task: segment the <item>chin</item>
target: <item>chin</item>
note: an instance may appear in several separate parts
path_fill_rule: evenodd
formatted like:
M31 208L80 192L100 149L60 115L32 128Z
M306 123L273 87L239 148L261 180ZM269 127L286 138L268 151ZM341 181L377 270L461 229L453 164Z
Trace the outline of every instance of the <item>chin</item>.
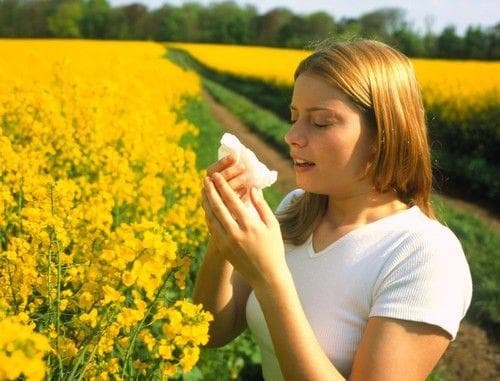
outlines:
M320 194L324 194L326 192L321 192L321 188L318 184L314 184L313 182L302 179L298 177L296 177L296 183L297 187L307 192L312 193Z

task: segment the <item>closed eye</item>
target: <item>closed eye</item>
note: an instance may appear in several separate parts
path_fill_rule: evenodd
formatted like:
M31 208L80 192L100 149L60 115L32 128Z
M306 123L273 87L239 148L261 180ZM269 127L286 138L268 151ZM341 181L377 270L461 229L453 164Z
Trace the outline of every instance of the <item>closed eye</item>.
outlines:
M314 126L320 128L324 128L329 126L332 124L323 124L313 123ZM298 121L296 120L290 120L290 122L292 125Z

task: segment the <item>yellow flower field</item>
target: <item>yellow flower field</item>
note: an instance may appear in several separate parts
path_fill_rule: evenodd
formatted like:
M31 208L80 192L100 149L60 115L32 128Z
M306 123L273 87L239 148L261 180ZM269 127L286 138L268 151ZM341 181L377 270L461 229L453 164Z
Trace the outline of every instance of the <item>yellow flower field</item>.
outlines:
M294 70L298 63L311 52L305 50L252 46L207 44L187 43L168 43L165 45L185 50L198 60L209 67L219 71L244 76L259 78L271 82L284 85L292 85Z
M47 373L65 379L128 379L135 377L150 379L189 371L198 360L199 346L208 341L208 326L211 316L184 299L168 300L166 296L180 295L190 266L189 253L204 241L207 233L199 200L201 180L195 165L195 153L178 145L184 134L197 135L197 128L179 119L175 111L183 105L183 97L200 93L198 76L179 69L164 58L165 48L155 43L36 40L0 40L0 216L0 379L15 379L23 374L27 379L42 380Z
M424 98L427 104L446 101L464 108L473 107L486 98L500 104L500 62L464 61L446 60L412 59L423 93ZM241 76L247 76L259 78L269 82L290 86L293 82L293 74L296 67L301 60L311 53L310 51L277 48L228 45L178 43L170 43L166 45L185 50L202 63L213 69Z

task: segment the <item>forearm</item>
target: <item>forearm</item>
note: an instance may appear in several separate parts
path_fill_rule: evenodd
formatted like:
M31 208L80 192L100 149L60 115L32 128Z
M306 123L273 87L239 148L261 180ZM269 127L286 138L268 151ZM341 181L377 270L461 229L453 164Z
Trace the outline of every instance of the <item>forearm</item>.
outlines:
M204 260L198 272L193 297L194 303L201 303L205 309L211 312L214 316L214 321L211 323L209 332L210 338L208 346L218 347L223 345L233 339L240 332L234 332L232 328L236 328L236 318L237 314L236 307L234 300L234 288L232 283L232 279L234 272L233 266L218 253L214 244L209 242L205 255Z
M264 314L271 336L276 354L285 380L345 380L330 361L319 344L304 312L295 288L291 274L288 270L271 278L266 283L254 288L255 293Z

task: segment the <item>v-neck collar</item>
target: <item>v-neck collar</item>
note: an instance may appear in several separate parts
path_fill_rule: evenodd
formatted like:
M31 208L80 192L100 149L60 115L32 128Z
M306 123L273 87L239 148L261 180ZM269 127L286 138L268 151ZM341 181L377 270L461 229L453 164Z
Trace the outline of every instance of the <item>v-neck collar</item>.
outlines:
M368 231L386 224L394 224L394 220L396 220L402 217L416 212L419 210L418 206L413 206L407 209L381 218L353 229L340 237L336 240L331 243L321 250L317 252L314 250L313 243L313 233L311 233L306 242L307 250L310 258L313 258L321 256L335 248L336 246L340 246L343 242L349 239L353 236L359 235Z

